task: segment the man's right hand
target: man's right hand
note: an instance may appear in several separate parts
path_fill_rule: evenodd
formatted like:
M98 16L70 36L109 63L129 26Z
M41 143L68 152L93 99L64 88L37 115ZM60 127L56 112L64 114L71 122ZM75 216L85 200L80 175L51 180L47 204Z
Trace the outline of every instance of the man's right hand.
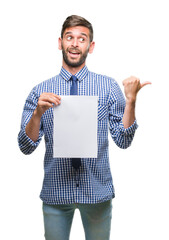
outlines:
M53 93L46 93L46 92L41 94L38 101L37 108L35 109L35 113L41 118L42 116L45 112L47 110L55 105L59 105L61 102L61 97Z
M61 97L53 93L42 93L39 98L37 106L34 112L33 113L32 117L28 123L26 127L26 132L27 136L33 140L35 142L36 142L39 136L39 132L40 122L42 116L45 112L47 110L55 105L59 105L60 103Z

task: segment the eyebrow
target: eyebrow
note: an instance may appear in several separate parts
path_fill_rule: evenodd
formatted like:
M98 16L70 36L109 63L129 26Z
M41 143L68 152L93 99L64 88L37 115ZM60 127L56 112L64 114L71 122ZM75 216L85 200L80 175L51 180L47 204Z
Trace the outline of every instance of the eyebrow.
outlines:
M86 37L87 38L88 38L87 34L86 34L82 32L83 33L79 33L82 35ZM72 32L66 32L65 35L73 34L72 33Z

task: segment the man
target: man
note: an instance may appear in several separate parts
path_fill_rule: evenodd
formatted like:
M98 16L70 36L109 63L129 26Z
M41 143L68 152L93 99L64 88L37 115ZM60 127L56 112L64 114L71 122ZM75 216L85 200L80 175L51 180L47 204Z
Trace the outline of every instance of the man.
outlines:
M40 196L43 202L43 209L46 240L68 240L69 238L73 215L76 208L80 211L87 240L108 240L110 235L111 217L112 199L115 195L109 163L108 148L108 125L112 138L119 147L124 148L129 147L133 139L137 124L135 118L135 104L138 91L149 82L141 84L139 79L135 77L131 77L123 81L126 101L116 81L111 78L90 72L86 66L86 58L88 53L92 53L95 45L93 38L93 29L91 24L85 19L76 15L72 15L66 19L62 27L61 36L58 41L59 49L62 50L63 57L62 68L60 74L34 87L27 99L25 105L22 118L21 129L18 136L18 140L21 151L25 154L30 154L36 149L43 135L45 136L46 150L44 162L44 167L45 173L42 190ZM75 159L67 158L53 158L53 106L61 104L61 95L70 95L70 94L98 96L99 100L98 105L98 151L97 158L79 158Z

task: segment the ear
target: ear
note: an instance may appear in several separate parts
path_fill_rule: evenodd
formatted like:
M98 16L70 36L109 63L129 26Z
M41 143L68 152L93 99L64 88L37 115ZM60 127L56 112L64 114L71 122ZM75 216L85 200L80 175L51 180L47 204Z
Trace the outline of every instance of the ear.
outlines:
M89 51L90 54L93 53L94 48L95 46L95 42L92 41L90 44Z
M62 40L59 36L58 43L58 49L61 50L62 50Z

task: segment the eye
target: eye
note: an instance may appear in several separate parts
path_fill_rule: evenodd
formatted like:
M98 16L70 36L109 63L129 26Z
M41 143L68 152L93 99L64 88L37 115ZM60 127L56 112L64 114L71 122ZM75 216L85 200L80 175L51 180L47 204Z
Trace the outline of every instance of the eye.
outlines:
M80 42L84 42L85 40L85 38L81 37L80 40Z
M71 36L67 36L67 39L68 41L72 39L72 37Z

